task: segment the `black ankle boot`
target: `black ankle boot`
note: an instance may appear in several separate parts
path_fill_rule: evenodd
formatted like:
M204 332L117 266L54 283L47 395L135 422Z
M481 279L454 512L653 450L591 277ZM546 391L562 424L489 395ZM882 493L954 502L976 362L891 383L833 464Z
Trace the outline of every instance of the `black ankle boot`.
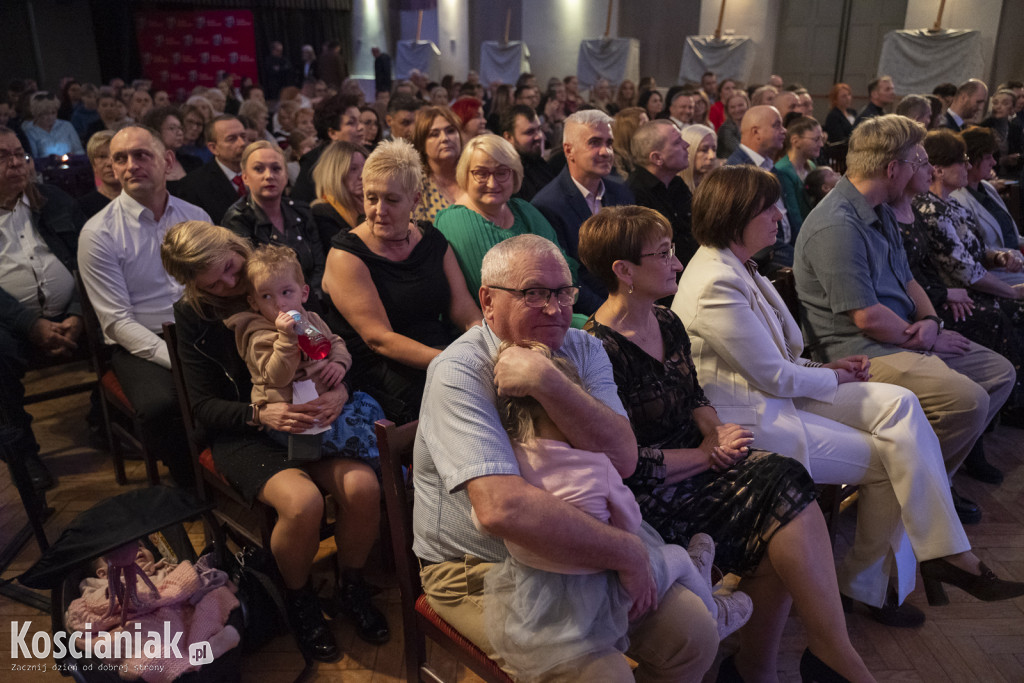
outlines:
M313 589L310 582L300 590L289 591L286 599L289 622L302 653L315 661L328 662L337 661L342 656L333 635L322 614L319 598Z
M360 638L369 643L379 645L388 641L390 637L389 628L385 615L371 601L371 588L365 581L360 572L345 570L343 574L336 596L337 611L354 623Z
M849 683L848 679L843 676L834 670L815 655L807 648L804 652L800 664L800 672L802 683Z
M989 463L986 458L982 438L979 438L963 463L962 471L969 476L975 479L986 483L999 484L1003 482L1004 477L1002 471Z

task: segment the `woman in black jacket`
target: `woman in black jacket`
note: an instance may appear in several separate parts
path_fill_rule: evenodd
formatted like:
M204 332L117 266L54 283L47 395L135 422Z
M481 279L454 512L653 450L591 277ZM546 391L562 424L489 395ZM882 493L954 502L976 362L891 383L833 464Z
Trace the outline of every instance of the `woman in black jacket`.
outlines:
M249 145L244 151L242 159L242 179L249 192L233 204L224 215L222 224L255 246L262 244L276 244L290 247L295 251L315 302L313 310L321 312L320 303L322 296L321 282L325 264L325 252L308 205L282 196L287 182L286 160L280 148L268 141L259 141Z
M309 577L317 550L324 503L322 490L330 493L335 503L337 555L342 578L337 590L337 609L353 620L362 639L379 645L390 637L385 617L370 601L370 592L361 572L379 529L380 489L374 470L360 460L333 458L311 462L289 461L287 451L262 433L264 427L295 434L318 424L329 424L337 418L349 396L345 383L300 406L282 403L252 404L250 373L237 351L233 333L221 323L225 317L248 307L242 273L251 246L228 230L202 221L188 221L174 226L166 235L160 251L165 270L186 287L184 297L174 305L179 356L190 401L202 442L210 445L216 470L250 503L258 500L273 507L278 514L269 544L287 591L286 601L291 624L302 649L317 661L335 661L341 654L322 615L320 602Z

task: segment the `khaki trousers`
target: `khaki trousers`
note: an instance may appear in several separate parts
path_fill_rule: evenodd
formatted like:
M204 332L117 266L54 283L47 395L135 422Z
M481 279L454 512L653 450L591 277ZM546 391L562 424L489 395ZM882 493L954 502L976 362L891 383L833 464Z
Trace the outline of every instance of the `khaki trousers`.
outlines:
M571 670L553 670L544 681L611 681L627 683L642 681L671 683L689 681L700 681L713 662L719 645L716 623L699 597L678 585L673 585L661 600L657 610L647 615L634 625L630 635L631 646L628 654L640 664L634 675L621 653L615 652L581 663L573 661ZM468 555L464 560L425 565L420 572L426 598L436 612L514 677L516 672L496 656L485 635L483 611L483 578L493 565Z

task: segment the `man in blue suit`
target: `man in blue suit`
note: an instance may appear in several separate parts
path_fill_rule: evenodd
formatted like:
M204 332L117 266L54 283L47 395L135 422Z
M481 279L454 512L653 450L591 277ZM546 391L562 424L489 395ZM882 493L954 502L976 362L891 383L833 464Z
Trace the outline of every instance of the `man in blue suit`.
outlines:
M632 191L622 183L607 176L613 171L611 117L599 110L584 110L575 113L566 119L563 137L563 147L567 165L556 178L537 193L532 203L545 216L556 232L560 245L567 255L578 262L579 229L584 221L605 206L626 205L635 203ZM607 297L607 289L580 264L579 271L580 297L573 311L591 315Z
M726 165L755 165L770 171L774 168L774 158L781 150L785 142L786 134L779 111L772 105L759 105L749 108L741 122L741 140L735 151L726 161ZM793 265L793 240L796 235L791 235L785 209L780 198L778 206L783 215L780 225L776 243L771 249L769 271ZM768 258L768 253L760 253L754 257L760 263Z

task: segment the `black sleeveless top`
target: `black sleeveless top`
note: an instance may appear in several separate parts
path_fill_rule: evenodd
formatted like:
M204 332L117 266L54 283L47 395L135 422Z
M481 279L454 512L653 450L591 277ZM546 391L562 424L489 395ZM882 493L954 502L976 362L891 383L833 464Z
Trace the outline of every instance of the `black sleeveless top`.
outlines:
M331 243L331 247L354 254L366 265L382 303L391 327L395 332L428 346L442 348L451 341L450 326L448 322L451 294L443 266L443 261L448 245L446 239L430 222L423 221L416 223L423 235L405 261L391 261L371 251L358 236L350 232L336 234ZM356 363L373 353L338 311L332 305L325 318L331 328L343 338ZM345 296L344 292L334 296Z

